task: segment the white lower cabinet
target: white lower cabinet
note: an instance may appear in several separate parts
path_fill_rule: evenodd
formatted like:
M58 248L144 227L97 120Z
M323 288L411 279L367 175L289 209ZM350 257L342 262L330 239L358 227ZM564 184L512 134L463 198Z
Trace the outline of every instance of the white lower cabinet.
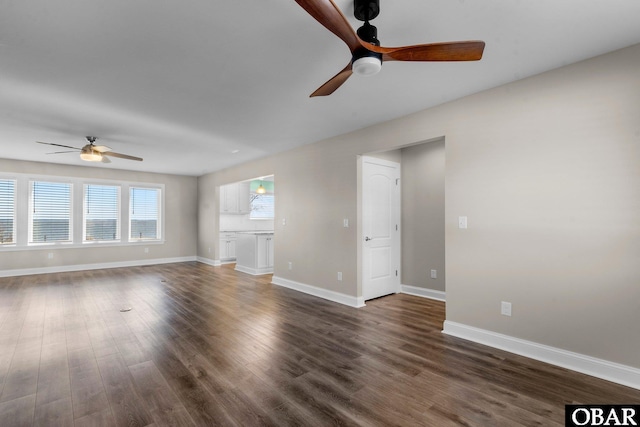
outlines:
M258 268L273 268L274 264L273 251L273 235L257 235L257 257L256 262Z
M230 262L236 260L236 247L237 233L222 233L220 237L220 262Z
M236 270L255 275L266 274L273 273L274 257L273 233L258 232L252 233L238 233L237 246Z

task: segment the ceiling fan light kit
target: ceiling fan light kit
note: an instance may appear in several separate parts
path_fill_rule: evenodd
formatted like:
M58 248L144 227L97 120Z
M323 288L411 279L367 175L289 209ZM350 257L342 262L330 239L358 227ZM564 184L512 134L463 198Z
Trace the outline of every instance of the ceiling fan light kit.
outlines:
M368 22L379 15L379 0L354 0L354 17L365 23L355 32L348 21L333 0L295 0L299 5L318 22L342 40L351 51L351 59L348 65L311 94L311 97L329 95L339 88L354 73L361 75L373 75L380 71L383 62L394 61L416 61L420 62L433 61L476 61L482 58L485 43L479 40L435 43L395 47L381 47L377 37L377 28Z
M354 60L352 63L352 68L353 72L359 75L365 76L369 76L377 74L381 70L382 66L382 59L374 56L365 56Z
M81 159L86 161L95 162L100 162L104 159L100 153L89 150L87 150L83 149L80 154Z

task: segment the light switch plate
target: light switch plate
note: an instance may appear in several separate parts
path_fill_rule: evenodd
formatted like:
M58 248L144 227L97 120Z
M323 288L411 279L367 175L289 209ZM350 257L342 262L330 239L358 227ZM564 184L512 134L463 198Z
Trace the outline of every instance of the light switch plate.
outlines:
M512 314L512 304L509 302L502 301L501 304L501 314L505 316L511 316Z
M461 216L459 217L459 221L458 223L459 229L467 229L467 217L465 216Z

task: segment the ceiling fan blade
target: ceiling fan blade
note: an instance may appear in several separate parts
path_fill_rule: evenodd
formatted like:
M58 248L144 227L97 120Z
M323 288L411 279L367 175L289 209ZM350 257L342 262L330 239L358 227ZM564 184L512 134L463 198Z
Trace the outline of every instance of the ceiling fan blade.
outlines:
M74 153L78 151L76 150L72 151L62 151L46 153L47 154L55 154L68 153L72 153L72 152Z
M351 61L346 67L310 95L310 97L330 95L336 90L353 74Z
M111 148L106 146L100 145L94 145L93 148L94 150L99 152L102 153L107 152L112 150Z
M364 42L362 42L366 49L383 54L383 61L475 61L481 59L485 45L484 41L458 41L456 42L446 42L408 46L388 48L389 47L380 47Z
M349 48L351 52L362 46L362 43L344 15L332 0L296 0L296 2L321 24L345 42Z
M36 143L40 143L40 144L56 146L60 147L73 149L76 150L82 150L79 148L73 147L65 145L44 142L36 141Z
M111 161L107 156L103 155L101 157L101 162L104 163L111 163Z
M142 158L128 155L109 151L110 152L105 152L101 153L103 157L105 156L109 156L121 158L131 160L139 161L143 161L143 159Z

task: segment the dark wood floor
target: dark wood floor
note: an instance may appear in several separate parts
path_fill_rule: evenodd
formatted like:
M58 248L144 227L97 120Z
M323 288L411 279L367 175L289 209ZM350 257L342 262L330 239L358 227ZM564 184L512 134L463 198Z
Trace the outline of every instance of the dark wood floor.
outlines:
M563 426L565 403L640 403L640 391L624 387L441 334L445 304L407 295L396 295L368 302L366 308L354 309L269 284L269 275L258 278L236 272L229 266L214 268L197 262L156 266L55 274L0 279L0 426L170 425L307 426L347 425L508 426Z

